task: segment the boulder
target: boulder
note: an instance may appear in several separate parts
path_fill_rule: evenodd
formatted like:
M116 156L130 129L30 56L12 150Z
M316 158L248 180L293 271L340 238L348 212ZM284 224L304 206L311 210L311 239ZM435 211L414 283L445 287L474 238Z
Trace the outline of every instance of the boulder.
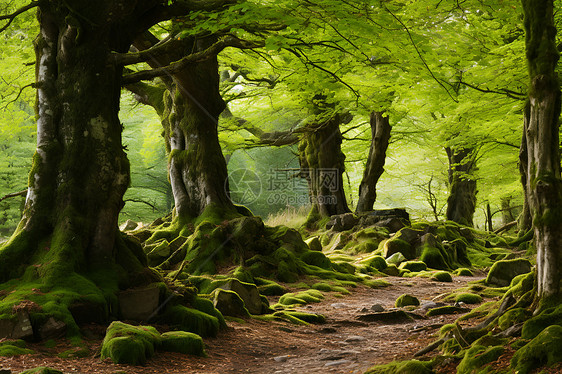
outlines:
M396 307L415 306L419 306L420 302L418 298L414 296L407 294L403 294L396 299L395 304Z
M227 282L219 287L220 289L234 291L240 298L243 302L248 312L255 315L262 314L264 308L262 300L260 296L259 291L256 285L239 281L239 280L232 278Z
M406 259L402 253L398 252L386 258L386 260L387 264L391 264L398 265L403 262L407 260Z
M383 256L388 259L388 258L397 253L401 253L406 259L410 260L415 258L415 250L408 242L403 240L395 237L386 241L383 246Z
M375 223L376 226L384 227L388 229L390 233L395 233L406 226L403 220L395 217L392 218L388 218L383 220L381 220Z
M330 229L334 231L345 231L350 229L354 227L359 221L359 219L351 213L344 213L346 214L335 215L331 217L330 221L326 225L326 229Z
M422 271L427 269L427 267L425 263L421 261L407 261L400 264L399 269L404 269L408 270L412 272L417 272Z
M502 287L510 285L512 279L518 275L523 274L530 273L532 265L528 260L524 259L516 259L514 260L504 260L498 261L494 264L490 270L486 279L486 284L492 284L497 285Z
M120 292L118 296L120 313L122 319L127 320L131 320L141 322L149 320L149 318L155 316L159 305L159 299L160 291L158 287L151 285L152 286L131 289Z
M39 336L40 340L46 340L59 338L65 335L67 326L64 322L56 320L51 316L39 329Z
M236 292L229 290L225 290L220 288L216 288L212 293L213 301L214 306L224 315L228 316L241 317L249 317L250 315L249 311L245 306L244 302Z
M4 319L0 319L0 339L4 338L19 339L29 340L33 338L33 330L28 313L23 310L21 310L16 313L15 317L11 318Z

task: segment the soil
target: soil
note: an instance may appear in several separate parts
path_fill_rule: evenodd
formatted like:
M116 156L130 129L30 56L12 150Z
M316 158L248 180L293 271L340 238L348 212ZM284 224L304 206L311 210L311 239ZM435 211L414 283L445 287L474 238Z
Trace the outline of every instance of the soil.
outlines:
M409 278L387 277L392 286L375 290L361 285L351 290L351 294L342 297L338 294L328 295L324 301L298 308L302 311L320 313L327 317L326 324L299 326L281 322L267 322L254 319L228 322L228 328L217 337L204 339L208 357L202 358L173 353L158 353L144 366L137 367L113 364L109 359L101 361L99 357L99 349L105 330L103 326L88 326L85 330L89 339L85 340L91 352L87 357L64 359L56 355L73 347L65 340L57 340L54 348L46 348L45 343L29 344L28 348L35 350L36 354L11 357L0 357L0 369L10 369L14 373L39 366L47 366L68 373L122 373L133 374L166 373L258 373L276 374L287 373L362 373L372 366L398 360L411 359L415 353L435 340L440 326L455 320L460 315L449 315L418 319L405 323L364 322L358 319L359 315L373 313L372 307L379 304L387 311L393 308L397 297L405 293L418 297L422 303L459 288L479 277L454 277L453 283L440 283L424 278ZM455 372L454 364L444 368L439 372ZM423 311L419 309L415 313L423 315ZM161 331L166 327L156 327ZM272 303L276 302L275 298L271 298Z

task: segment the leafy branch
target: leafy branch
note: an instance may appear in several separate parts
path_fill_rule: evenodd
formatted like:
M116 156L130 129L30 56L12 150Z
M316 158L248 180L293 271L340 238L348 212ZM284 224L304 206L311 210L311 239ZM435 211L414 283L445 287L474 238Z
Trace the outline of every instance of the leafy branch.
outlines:
M0 21L4 21L7 20L7 22L4 26L0 27L0 32L2 32L6 30L15 19L18 16L23 13L40 5L40 1L32 1L32 2L25 6L18 9L12 13L10 14L4 15L0 15Z

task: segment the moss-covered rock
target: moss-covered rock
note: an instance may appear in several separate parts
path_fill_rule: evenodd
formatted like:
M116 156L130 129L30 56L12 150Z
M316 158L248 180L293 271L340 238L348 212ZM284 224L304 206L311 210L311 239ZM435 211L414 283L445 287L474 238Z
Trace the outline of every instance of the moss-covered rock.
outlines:
M27 349L25 341L19 339L17 340L7 340L0 342L0 356L12 356L30 354L34 353L34 351L30 349Z
M562 326L562 303L556 307L549 308L544 310L538 315L530 319L524 323L522 331L522 339L533 339L549 326L553 325L557 325Z
M272 296L280 296L287 292L285 288L274 281L263 278L255 278L256 285L258 286L258 290L261 295Z
M401 263L408 260L406 258L402 253L399 252L387 257L385 261L387 262L388 266L392 265L390 264L397 266Z
M461 293L455 296L455 302L462 302L466 304L476 304L481 303L483 299L480 295L472 293Z
M388 265L386 261L383 256L377 255L374 255L363 258L359 262L360 265L364 265L376 269L374 270L382 271L387 268Z
M558 325L553 325L546 328L526 345L517 351L514 355L511 362L511 366L516 373L526 374L539 367L546 366L550 366L557 363L562 362L562 326Z
M216 336L221 326L219 319L215 316L206 313L202 311L180 305L175 305L167 308L160 319L161 322L166 323L173 327L174 329L194 333L203 337L212 336Z
M513 260L504 260L498 261L494 264L490 270L486 279L486 284L492 284L500 286L508 286L515 277L519 275L529 273L531 270L532 265L528 260L524 259L515 259Z
M503 353L506 347L502 346L496 346L488 347L477 344L473 344L465 353L463 358L457 368L457 374L471 374L480 372L484 366L498 359Z
M408 261L404 262L399 265L399 269L404 269L408 270L412 272L417 272L422 271L427 269L427 265L422 261Z
M162 334L161 349L170 352L175 352L200 356L206 356L203 341L201 337L192 333L181 331L171 331Z
M420 302L418 298L414 296L407 294L403 294L396 299L395 304L396 307L415 306L421 305L420 304Z
M445 271L439 271L441 272L436 272L432 274L431 279L435 281L442 282L451 282L453 281L452 277L450 273Z
M467 268L459 268L454 271L455 276L456 275L461 276L473 276L473 274L471 270Z
M225 290L221 288L214 290L211 296L213 299L213 304L223 315L237 317L249 317L250 313L246 307L244 302L236 292L229 290Z
M153 355L155 350L161 343L161 338L159 333L154 327L148 326L134 326L116 321L111 324L106 331L106 335L102 343L101 354L101 359L110 358L114 363L135 365L144 364Z
M390 264L383 270L382 271L383 273L390 276L397 276L400 274L400 270L398 268L395 264Z
M296 293L288 293L282 296L279 300L279 304L284 305L293 305L297 304L304 305L310 303L316 303L321 301L324 297L321 291L315 290L310 290Z
M316 236L309 238L304 241L307 245L311 251L322 251L322 245L318 237Z
M415 258L415 250L407 241L403 240L398 237L394 237L384 242L383 251L383 255L387 260L389 262L388 258L397 253L401 253L405 258L410 260Z

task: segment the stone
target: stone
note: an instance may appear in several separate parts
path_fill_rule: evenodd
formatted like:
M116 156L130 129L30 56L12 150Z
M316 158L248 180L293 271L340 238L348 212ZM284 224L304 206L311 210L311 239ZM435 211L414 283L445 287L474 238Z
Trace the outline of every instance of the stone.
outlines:
M243 301L248 312L255 315L263 314L264 310L262 299L260 296L259 291L256 285L239 281L239 280L233 278L218 288L225 290L230 290L235 292Z
M344 359L339 359L341 360L332 361L325 364L324 366L331 367L331 366L335 366L352 363L352 361Z
M315 237L308 238L305 242L308 246L310 250L315 251L322 251L322 246L318 237L317 236L313 236Z
M375 225L380 227L384 227L388 229L390 233L395 233L399 231L401 229L405 227L404 221L398 218L389 218L376 222Z
M144 322L155 316L159 305L159 299L160 291L158 287L154 286L147 286L149 287L136 288L123 291L118 294L120 315L123 320L131 320L139 322Z
M399 269L404 269L408 270L412 272L419 272L427 269L427 267L425 263L421 261L407 261L400 264Z
M418 298L414 296L407 294L403 294L396 299L395 306L398 307L412 306L416 306L420 305L420 302Z
M371 306L370 309L373 312L383 312L385 310L383 306L379 304L375 304Z
M123 223L119 226L120 231L131 231L135 230L138 226L138 223L135 222L129 219Z
M401 252L397 252L386 258L386 261L387 263L397 265L407 260Z
M399 238L407 242L411 245L412 245L419 240L424 233L420 230L415 230L411 228L407 227L403 228L397 232L395 237Z
M356 317L359 321L368 322L377 322L385 324L395 324L413 322L413 314L406 313L402 310L391 310L393 311L378 313L373 313L360 315Z
M39 336L40 340L46 340L59 338L65 335L67 326L64 322L55 320L52 316L39 328Z
M415 249L407 242L399 238L395 237L391 239L384 242L383 249L383 256L387 259L387 263L389 263L388 258L397 253L401 253L406 259L410 260L415 258Z
M33 338L33 330L28 313L25 311L20 310L16 314L15 318L11 319L0 319L0 339L4 338L19 339L29 340Z
M216 288L211 294L213 298L213 304L223 315L237 317L249 317L250 313L245 306L244 302L237 293L231 290L225 290L220 288Z
M486 279L486 284L492 284L497 285L502 287L510 285L512 279L518 275L523 274L530 273L532 265L528 260L524 259L516 259L514 260L502 260L498 261L494 264L490 270Z
M336 215L332 216L330 220L326 225L326 229L330 229L337 232L344 231L348 230L354 227L360 220L352 213L346 213L344 214Z
M292 357L289 355L284 355L282 356L277 356L273 358L275 360L273 361L280 362L285 362L290 358Z
M351 336L350 336L344 340L347 343L356 343L361 342L367 340L367 338L360 336L353 335Z

